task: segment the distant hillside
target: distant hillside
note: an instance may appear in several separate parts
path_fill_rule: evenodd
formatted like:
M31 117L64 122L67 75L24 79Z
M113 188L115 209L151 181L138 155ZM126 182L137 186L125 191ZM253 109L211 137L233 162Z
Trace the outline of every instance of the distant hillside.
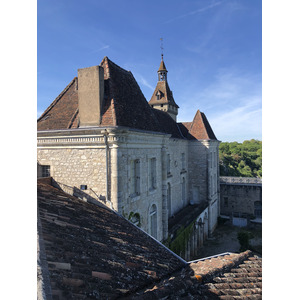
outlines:
M222 142L219 148L220 170L220 176L230 176L253 177L262 177L262 141L252 139L250 140L246 140L242 143L234 142Z

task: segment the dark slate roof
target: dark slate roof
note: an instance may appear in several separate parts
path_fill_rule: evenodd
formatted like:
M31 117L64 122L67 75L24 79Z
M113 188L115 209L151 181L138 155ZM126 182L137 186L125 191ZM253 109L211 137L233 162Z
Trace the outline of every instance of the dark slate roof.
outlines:
M229 300L246 299L262 299L262 260L260 257L253 255L249 250L240 254L228 253L225 255L217 255L213 257L204 259L191 263L180 271L173 273L171 277L137 293L129 299L208 299L206 300L215 299Z
M157 281L169 276L175 271L184 267L185 263L159 243L125 219L109 209L104 207L85 202L50 185L49 180L38 180L38 212L41 231L39 235L43 240L47 264L53 299L113 299L133 293L152 284Z

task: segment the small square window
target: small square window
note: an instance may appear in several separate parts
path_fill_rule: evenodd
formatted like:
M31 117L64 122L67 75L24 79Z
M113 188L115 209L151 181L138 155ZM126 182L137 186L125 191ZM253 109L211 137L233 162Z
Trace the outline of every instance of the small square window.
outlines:
M48 165L44 165L40 166L42 167L42 177L50 177L50 166Z

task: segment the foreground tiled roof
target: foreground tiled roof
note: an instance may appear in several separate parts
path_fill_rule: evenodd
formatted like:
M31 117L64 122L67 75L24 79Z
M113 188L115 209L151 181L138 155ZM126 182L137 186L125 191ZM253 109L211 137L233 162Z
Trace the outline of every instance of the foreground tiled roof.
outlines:
M177 138L193 139L206 138L214 139L215 137L207 120L203 113L201 113L201 118L197 118L192 122L194 125L187 129L184 125L188 123L176 123L167 113L151 108L144 96L131 72L123 69L105 57L100 64L104 70L104 103L101 126L122 126L149 131L168 133ZM76 76L70 83L50 105L40 117L37 122L37 127L38 131L63 129L78 128L79 124L78 105L78 80ZM165 92L166 98L158 101L169 101L177 107L167 82L163 81L157 84Z
M262 299L262 259L254 255L249 251L238 254L234 254L218 255L214 257L192 262L182 270L174 273L171 277L165 279L149 288L139 292L132 299L208 299L206 300L215 299L229 300L246 299Z
M44 255L49 271L43 273L50 283L51 287L51 292L53 299L113 299L133 293L152 284L157 281L169 276L175 271L184 267L185 263L174 254L129 222L106 207L98 206L80 200L50 185L44 180L38 180L38 212L40 227L39 238L44 242ZM48 282L45 277L44 282Z

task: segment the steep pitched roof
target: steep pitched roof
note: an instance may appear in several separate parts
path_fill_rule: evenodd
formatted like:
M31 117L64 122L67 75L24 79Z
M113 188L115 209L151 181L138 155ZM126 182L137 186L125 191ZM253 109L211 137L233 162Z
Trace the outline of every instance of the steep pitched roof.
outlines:
M100 65L104 68L104 105L101 126L123 126L150 131L171 133L175 133L176 137L181 137L180 132L175 129L174 121L170 118L162 119L149 105L135 79L131 72L123 69L111 61L105 56ZM38 120L37 125L37 130L45 130L78 128L78 97L77 78L75 77L72 81L63 91L51 104L41 116ZM169 127L172 131L167 131Z
M164 71L168 72L166 68L165 64L163 60L163 58L162 56L161 62L159 67L158 72L163 71Z
M171 104L179 109L179 107L176 103L173 97L173 95L170 89L167 81L163 80L164 81L159 81L158 80L157 85L151 98L149 102L150 105ZM156 94L159 92L161 94L161 98L158 100L156 96Z
M98 206L85 202L54 187L49 184L50 178L43 180L38 180L38 218L40 231L39 236L45 247L43 255L48 266L48 278L50 282L52 299L114 299L139 290L169 275L173 272L185 266L184 261L126 220L106 207Z
M153 109L149 106L156 103L161 104L170 103L178 107L174 100L172 93L168 85L167 81L159 81L151 99L148 103L144 96L131 72L123 69L111 61L105 56L100 65L104 68L104 104L102 116L101 126L124 126L132 128L150 131L167 133L172 135L172 137L190 139L216 139L214 134L205 115L198 110L194 118L193 122L176 123L167 113ZM50 105L40 117L37 121L37 128L39 131L44 130L52 130L61 129L78 128L79 123L78 104L78 80L76 76L62 92ZM161 91L163 97L158 101L155 96L157 91Z
M204 139L210 139L215 140L217 139L205 115L205 114L197 110L197 111L193 120L193 122L185 122L181 123L181 128L183 133L184 132L188 131L189 138L192 139L194 138L199 140ZM182 127L183 127L187 128L186 129L185 131Z
M76 112L78 108L78 101L77 82L77 78L75 77L60 94L50 105L40 117L37 121L37 130L60 129L64 129L71 128L72 124L72 120L76 116Z

